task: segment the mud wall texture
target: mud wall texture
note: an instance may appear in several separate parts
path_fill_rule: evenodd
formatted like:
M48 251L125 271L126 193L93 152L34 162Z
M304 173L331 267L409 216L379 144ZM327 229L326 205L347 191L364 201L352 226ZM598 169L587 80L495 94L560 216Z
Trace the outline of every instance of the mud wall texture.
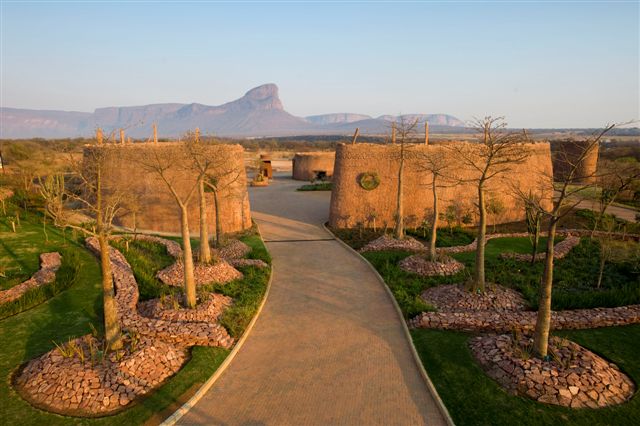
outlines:
M338 228L348 228L360 226L394 227L395 218L400 160L400 145L353 144L339 144L337 148L330 211L330 226ZM438 178L439 212L445 212L449 205L454 207L459 218L467 214L475 224L477 220L477 184L467 181L478 177L478 172L462 162L452 146L456 145L476 149L477 145L463 142L454 142L437 145L408 145L405 153L403 191L405 226L416 227L433 214L432 173L424 169L428 158L439 158L449 166L446 171L447 178ZM488 223L503 223L522 220L525 216L524 205L517 193L521 192L527 194L531 191L541 196L544 207L549 208L553 196L551 156L548 143L521 144L520 149L528 154L523 162L510 165L508 171L493 178L486 185L488 202L494 204L500 204L504 207L502 213L488 215ZM380 182L375 189L367 190L360 185L361 176L376 174ZM441 225L446 226L445 221L440 220Z
M180 210L170 190L161 177L152 167L160 165L166 168L164 172L167 180L174 185L176 192L181 199L186 199L189 192L196 186L188 205L188 217L190 233L199 233L199 200L197 186L198 171L193 168L193 157L189 155L183 143L161 143L159 144L97 145L86 146L84 150L84 162L93 157L95 150L101 150L106 165L104 175L105 187L117 190L125 189L130 196L123 209L116 217L113 223L129 228L137 227L137 229L164 232L180 232ZM215 144L204 145L200 153L210 164L209 176L218 178L218 198L222 232L227 233L237 232L251 227L250 205L247 190L247 181L243 161L243 148L238 145ZM215 235L215 209L213 192L208 189L205 194L207 209L207 218L210 235Z
M571 181L576 184L588 184L595 183L596 179L596 174L599 152L599 144L589 146L592 141L579 141L568 140L564 141L553 141L550 143L554 175L555 181L562 181L568 178L568 173L574 165L577 166L576 172ZM586 153L581 161L578 160L586 150Z
M335 152L305 152L303 153L296 153L292 161L292 173L293 179L308 181L315 179L317 171L325 171L328 177L333 176L334 170Z

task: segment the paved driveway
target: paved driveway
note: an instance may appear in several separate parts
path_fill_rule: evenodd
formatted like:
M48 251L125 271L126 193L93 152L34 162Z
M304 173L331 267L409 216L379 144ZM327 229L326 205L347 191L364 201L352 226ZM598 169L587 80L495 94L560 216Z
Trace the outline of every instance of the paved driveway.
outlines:
M320 225L328 219L330 192L295 192L302 183L279 177L270 187L251 189L252 211L273 258L274 274L271 290L263 311L248 339L228 368L203 398L180 420L180 424L268 425L393 425L446 424L414 361L399 318L385 290L364 262L332 239Z

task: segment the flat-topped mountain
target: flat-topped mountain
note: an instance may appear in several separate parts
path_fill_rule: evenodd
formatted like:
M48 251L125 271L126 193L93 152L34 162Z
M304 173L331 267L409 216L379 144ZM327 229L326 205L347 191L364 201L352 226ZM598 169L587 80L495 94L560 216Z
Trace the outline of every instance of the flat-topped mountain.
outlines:
M398 118L394 116L383 116L375 118L366 115L346 113L318 115L303 118L295 116L285 111L275 84L265 84L249 90L242 98L217 106L211 106L198 103L184 104L176 103L154 104L141 106L97 108L93 113L7 108L0 108L0 138L19 138L42 137L48 138L90 136L97 127L102 127L106 133L121 128L125 129L128 136L139 138L149 137L152 132L152 123L157 123L160 136L175 137L199 126L201 134L211 134L223 136L285 136L290 135L351 133L358 126L361 133L387 133L389 121ZM463 126L462 122L454 117L442 114L417 114L411 116L438 126Z

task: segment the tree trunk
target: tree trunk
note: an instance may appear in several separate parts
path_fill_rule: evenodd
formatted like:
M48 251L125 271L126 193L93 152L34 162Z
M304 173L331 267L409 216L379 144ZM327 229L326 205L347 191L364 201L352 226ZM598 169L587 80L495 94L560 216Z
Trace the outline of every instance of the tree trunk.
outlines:
M557 219L552 217L549 225L547 241L545 264L542 282L540 283L538 310L534 338L534 350L539 357L544 358L548 356L548 344L551 321L551 304L553 277L554 259L554 243L557 223Z
M206 196L204 188L204 183L202 179L200 179L199 186L199 195L200 217L200 243L199 252L200 262L205 263L211 263L211 253L209 245L209 240L207 220L206 201Z
M479 221L479 225L477 237L476 259L475 272L475 278L473 287L473 291L479 290L484 293L485 289L485 253L486 231L486 204L483 183L481 182L478 188Z
M396 216L396 225L394 231L394 236L396 239L400 239L404 238L403 210L403 182L404 160L404 143L401 147L401 152L400 163L398 173L397 201Z
M215 216L216 238L216 247L220 247L221 238L222 232L220 209L218 196L217 189L213 189L214 200Z
M104 233L100 233L98 237L100 248L100 255L102 274L103 300L104 320L105 338L107 345L110 350L118 350L122 348L121 332L118 320L113 280L110 261L110 248L108 242L108 236Z
M196 292L194 276L194 268L188 221L188 212L186 206L181 206L181 231L183 243L184 282L185 292L185 304L187 308L194 308L196 305Z
M536 224L536 228L533 236L532 249L532 253L531 264L533 265L535 262L537 254L539 241L540 226L539 222L537 223Z
M606 248L603 244L603 241L601 241L600 257L598 278L596 287L599 289L601 285L603 276L604 269L606 262Z
M432 221L429 254L431 261L436 261L436 241L437 237L438 215L438 201L436 181L436 177L434 174L432 183L433 199L433 217Z

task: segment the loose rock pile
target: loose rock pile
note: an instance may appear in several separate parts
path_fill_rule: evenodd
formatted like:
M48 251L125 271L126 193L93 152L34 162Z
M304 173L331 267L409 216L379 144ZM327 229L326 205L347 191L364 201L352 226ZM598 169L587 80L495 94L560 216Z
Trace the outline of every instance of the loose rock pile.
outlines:
M569 235L565 239L554 246L554 253L553 258L557 260L563 258L575 247L580 244L580 237ZM515 259L519 261L531 262L531 254L511 253L501 253L499 257L506 259ZM535 257L535 261L543 261L546 257L546 253L537 253Z
M219 249L216 249L215 251L219 257L227 260L234 259L239 259L243 258L248 255L251 251L251 247L239 240L231 240L225 245Z
M230 259L228 262L234 267L239 268L237 267L242 267L251 266L259 268L267 268L268 264L265 262L259 259Z
M206 301L202 301L198 303L195 309L185 309L181 307L181 303L175 297L171 297L164 299L154 299L142 302L138 304L138 309L142 315L147 317L173 321L202 322L216 322L226 308L232 304L232 298L220 294L208 293Z
M596 408L620 404L630 399L636 388L631 379L616 367L592 352L572 342L555 337L550 339L550 352L553 356L550 362L529 356L532 349L532 340L526 337L503 335L491 335L472 338L469 343L473 354L491 377L512 393L533 399L539 402L575 408Z
M53 252L49 253L42 253L40 256L40 268L30 279L7 290L0 291L0 304L11 302L19 298L31 289L53 282L57 271L61 265L61 255L57 252Z
M399 250L417 252L422 252L426 250L426 248L422 243L411 237L406 237L405 239L399 240L385 234L369 243L359 250L360 253L375 251L395 250Z
M405 258L399 262L399 267L404 271L417 274L423 276L443 276L454 275L465 268L464 264L452 258L448 257L440 256L438 261L431 261L423 255L412 255Z
M222 259L213 264L196 263L194 266L194 277L196 285L203 285L213 283L226 283L243 277L243 274L237 270L227 262ZM159 271L156 276L162 283L172 286L182 286L184 282L184 265L181 261L177 261L168 267Z
M473 293L465 290L464 286L460 285L443 285L430 288L424 291L421 296L423 300L437 308L439 312L445 312L488 311L492 312L521 311L525 309L526 303L521 294L514 290L497 285L494 286L489 290L482 294Z
M29 362L17 377L15 382L17 389L22 396L36 406L61 414L92 416L110 413L120 410L136 398L148 393L178 371L187 359L186 348L173 346L159 340L147 339L140 341L134 352L128 348L117 354L111 352L103 362L97 352L100 344L91 334L70 342L86 356L83 362L77 354L65 357L57 348Z

